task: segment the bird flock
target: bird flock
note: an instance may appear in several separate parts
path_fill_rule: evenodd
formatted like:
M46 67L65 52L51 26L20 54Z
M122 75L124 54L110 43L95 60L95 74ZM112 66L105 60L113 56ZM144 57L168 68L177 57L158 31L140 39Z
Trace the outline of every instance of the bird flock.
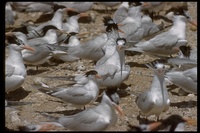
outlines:
M35 92L58 99L66 105L65 109L67 110L69 105L82 111L69 115L64 114L58 117L52 115L48 112L39 112L40 116L49 120L39 124L27 122L23 125L19 125L17 130L26 131L57 131L57 128L61 128L74 131L105 131L116 125L118 118L129 124L124 131L185 131L185 124L196 125L196 119L187 118L178 114L173 114L166 119L162 119L161 114L165 114L170 108L170 101L169 90L172 85L179 87L178 94L197 95L197 44L192 44L188 40L186 31L187 26L191 26L191 31L197 29L197 24L189 13L188 2L7 2L5 5L5 48L6 52L5 67L5 108L20 106L26 106L37 104L37 97L35 102L23 101L12 101L8 98L15 99L14 95L9 95L18 90L26 83L27 84L28 69L31 65L36 67L32 81L29 85ZM127 56L135 57L137 54L148 56L154 59L153 61L148 61L141 66L152 71L151 79L151 84L143 91L137 92L137 94L128 91L127 87L121 90L121 85L131 78L132 70L132 65L127 62ZM146 119L146 121L137 125L130 121L120 106L120 98L119 92L132 93L136 97L131 101L139 111L138 117ZM69 65L74 62L78 63L77 71L72 74L51 75L39 76L39 71L42 65L46 64L50 67L54 65L65 64ZM25 13L29 15L37 12L41 13L42 22L27 22L17 16L18 13ZM94 35L85 41L83 37L87 37L90 32L81 32L81 19L86 21L94 31L99 31L98 35ZM97 5L106 7L103 11L106 15L101 16L92 14L93 7ZM88 69L83 65L83 61L89 61L92 65L92 69ZM99 27L94 26L95 21L100 17L101 23ZM20 25L16 27L16 19L20 19ZM149 116L155 116L153 122L149 121ZM63 83L55 86L50 85L49 83ZM130 89L134 90L133 85ZM136 65L138 63L133 60ZM195 37L195 31L193 33Z

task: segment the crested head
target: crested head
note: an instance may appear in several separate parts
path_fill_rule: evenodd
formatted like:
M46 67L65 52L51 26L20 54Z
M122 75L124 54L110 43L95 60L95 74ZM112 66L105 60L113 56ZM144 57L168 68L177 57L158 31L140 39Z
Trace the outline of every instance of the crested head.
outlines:
M99 73L95 70L91 70L85 73L86 78L87 77L90 75L97 75Z
M111 24L116 24L112 18L110 17L112 16L104 16L103 18L104 26L107 26Z
M126 39L124 38L117 38L116 42L118 46L119 45L125 45L126 43Z
M158 73L159 74L164 74L165 70L165 65L161 63L157 62L152 62L154 63L145 64L146 66L154 70L154 72Z

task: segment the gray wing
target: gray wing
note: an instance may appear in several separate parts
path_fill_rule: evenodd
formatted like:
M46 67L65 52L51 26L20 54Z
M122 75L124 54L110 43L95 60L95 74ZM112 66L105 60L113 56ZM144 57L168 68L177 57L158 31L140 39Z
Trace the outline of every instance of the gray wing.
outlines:
M195 82L197 82L197 67L193 67L195 68L189 69L183 72L183 74L186 78L190 78Z
M109 77L113 78L116 72L119 71L119 67L114 65L108 64L109 65L105 65L98 67L96 67L95 70L97 70L99 75L101 75L102 78L105 79L108 77Z
M97 131L104 130L108 127L110 123L103 118L105 117L101 115L98 111L94 110L94 108L90 108L92 109L85 110L79 113L72 116L64 116L59 119L59 123L60 123L64 126L70 129L81 131Z
M117 23L119 23L123 21L128 15L128 9L124 8L120 8L120 6L115 12L113 16L113 20Z
M74 87L64 88L62 89L57 91L57 92L52 93L51 95L62 99L62 100L67 102L70 103L78 105L84 105L90 103L93 98L92 96L91 98L90 92L89 92L82 86L72 86Z
M168 33L169 32L166 32L162 33L149 40L150 43L156 47L162 47L160 48L165 47L167 49L172 49L170 48L180 45L178 46L183 45L184 45L188 42L185 40L179 40L178 37L175 36Z
M153 106L154 108L154 103L152 101L152 96L150 92L148 91L147 91L143 93L136 98L136 103L138 106L138 107L141 111L142 112L145 114L152 110Z

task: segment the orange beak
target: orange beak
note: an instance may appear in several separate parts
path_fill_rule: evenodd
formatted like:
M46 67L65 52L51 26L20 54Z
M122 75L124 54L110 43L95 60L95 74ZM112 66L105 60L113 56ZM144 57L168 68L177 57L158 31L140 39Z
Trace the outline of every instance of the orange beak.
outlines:
M125 32L119 29L118 28L118 32L120 32L126 34Z
M102 78L100 75L96 74L95 77L96 78Z
M113 102L113 104L115 108L117 111L118 113L119 111L120 116L125 118L126 117L121 108Z
M196 27L197 27L197 23L193 21L189 20L189 23Z
M157 128L163 123L159 122L155 122L150 124L149 125L149 131L153 131Z
M66 9L67 11L78 12L78 10L74 8L68 8Z
M25 46L21 46L22 48L32 51L36 52L36 50L28 45L23 45Z
M89 16L88 13L81 13L80 12L79 17L88 17Z

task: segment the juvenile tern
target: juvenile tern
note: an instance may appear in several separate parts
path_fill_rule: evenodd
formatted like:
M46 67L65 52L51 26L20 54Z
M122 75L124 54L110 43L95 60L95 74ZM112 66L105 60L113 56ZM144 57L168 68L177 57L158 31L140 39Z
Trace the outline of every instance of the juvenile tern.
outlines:
M135 101L137 105L140 110L140 114L145 115L146 117L146 118L152 115L155 115L157 118L157 122L159 119L159 115L163 112L167 111L169 108L170 102L167 90L165 83L164 77L165 71L164 65L160 63L156 63L154 67L151 63L150 65L146 64L148 67L154 71L154 75L151 87L149 89L142 93L138 96L137 97Z

